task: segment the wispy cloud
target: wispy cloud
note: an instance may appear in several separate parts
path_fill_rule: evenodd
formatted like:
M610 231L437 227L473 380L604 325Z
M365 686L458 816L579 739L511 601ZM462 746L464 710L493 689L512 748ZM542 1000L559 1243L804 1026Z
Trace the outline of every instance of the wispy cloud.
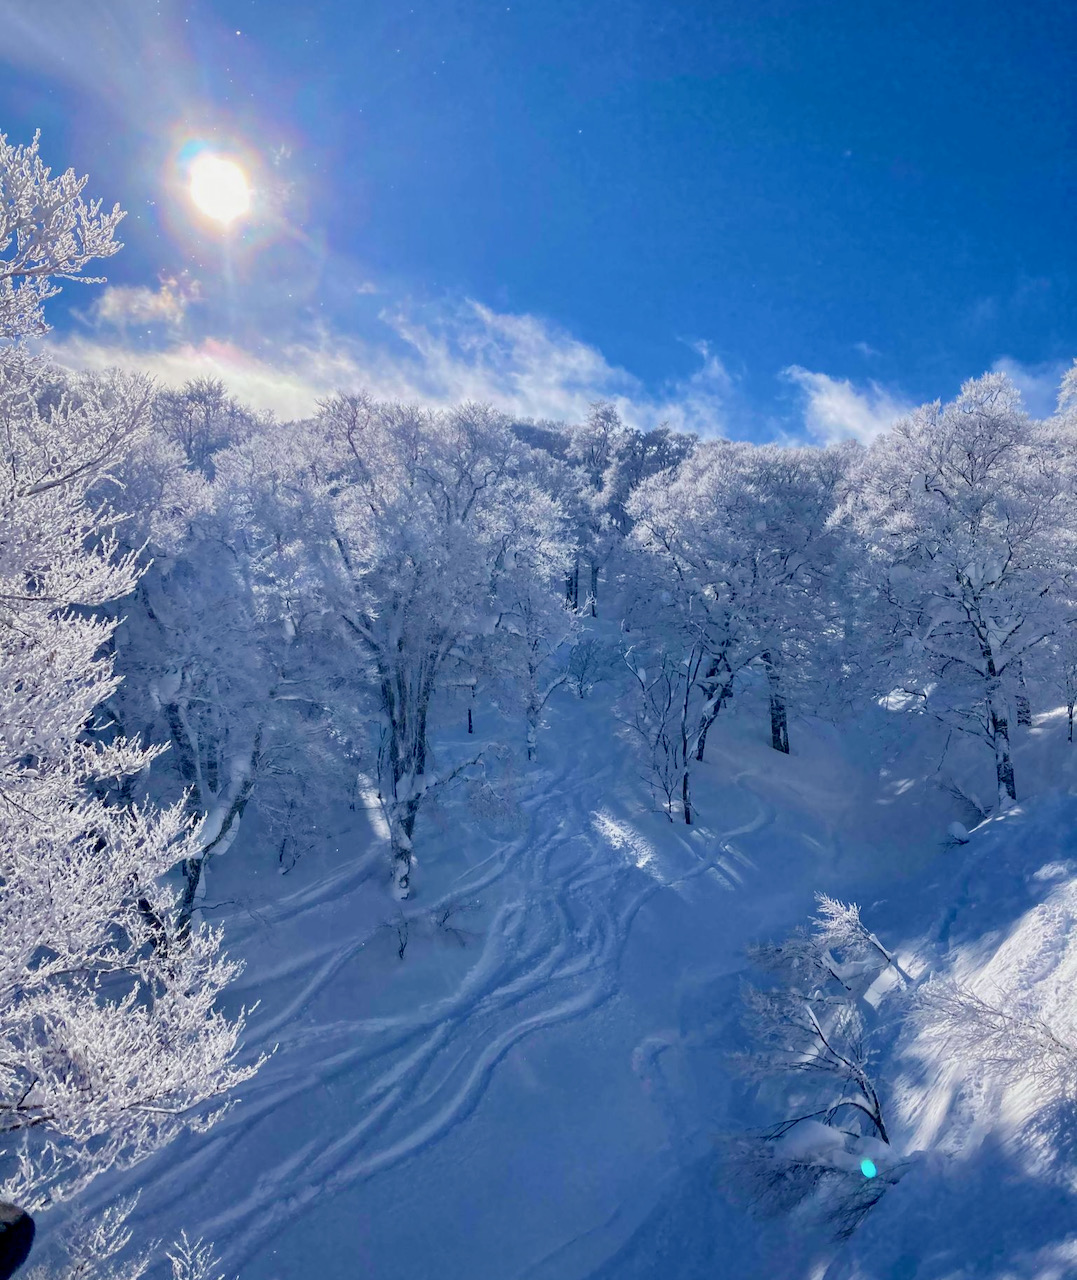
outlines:
M1025 364L1008 356L1001 356L994 361L991 371L1005 373L1020 391L1025 410L1035 418L1048 418L1055 410L1061 381L1071 362L1062 360L1031 364Z
M644 430L664 422L676 429L720 435L734 380L706 343L693 344L702 364L686 378L653 392L634 374L608 362L600 351L544 319L531 315L501 313L470 299L456 305L422 306L399 304L380 313L384 341L322 332L303 342L281 342L258 353L210 336L152 346L131 340L122 330L111 341L104 334L55 336L47 344L57 360L74 369L117 367L146 371L172 387L196 376L220 378L236 396L258 408L291 418L311 413L319 400L335 392L365 388L377 397L444 405L470 400L486 401L516 416L579 421L595 399L612 400L625 421ZM130 319L144 309L167 308L158 295L128 290L102 302L103 314L115 320Z
M252 408L275 413L286 419L310 415L319 399L338 389L359 385L356 367L348 356L313 348L292 346L271 357L258 356L230 342L212 338L178 342L163 348L151 349L74 334L63 338L50 338L44 346L61 365L76 370L97 370L115 367L128 371L148 373L166 387L179 387L192 378L220 379L234 396Z
M913 406L871 380L865 388L857 388L849 379L839 379L795 365L783 370L783 376L798 387L802 396L804 425L810 436L822 443L832 443L847 439L854 439L867 443L892 425L894 421L910 411Z
M159 287L110 285L97 295L87 315L79 317L86 319L97 328L110 328L124 332L131 327L162 326L174 331L182 327L189 304L198 300L200 293L198 281L191 279L185 271L179 275L162 277Z

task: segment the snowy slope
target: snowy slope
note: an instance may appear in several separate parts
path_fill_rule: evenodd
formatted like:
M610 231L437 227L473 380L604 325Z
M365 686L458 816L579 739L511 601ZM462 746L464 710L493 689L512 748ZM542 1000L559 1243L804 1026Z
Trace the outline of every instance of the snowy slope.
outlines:
M749 1220L718 1191L717 1137L762 1114L727 1070L725 1054L738 1043L739 993L748 942L780 935L809 915L815 889L862 902L867 923L918 964L981 966L1036 902L1054 901L1043 972L1064 964L1074 800L1060 792L980 829L963 849L947 848L944 833L960 806L932 782L922 743L888 748L888 733L842 737L827 725L795 723L791 758L769 750L758 710L746 704L715 727L697 786L700 825L688 830L649 810L636 765L598 698L581 703L566 695L551 705L538 770L518 775L515 813L480 823L459 796L447 798L426 825L417 896L402 909L385 892L383 838L367 813L328 814L324 844L281 877L269 850L237 847L213 870L207 903L248 965L236 999L260 1005L251 1020L252 1048L280 1046L234 1110L207 1138L185 1140L108 1188L143 1185L138 1229L167 1237L181 1226L214 1240L230 1271L248 1280L295 1280L299 1277L468 1280L821 1275L828 1251ZM929 1071L919 1093L912 1058L898 1083L904 1144L963 1153L920 1162L827 1273L835 1277L996 1275L988 1269L962 1271L944 1237L958 1216L970 1244L991 1236L966 1205L1009 1176L1029 1230L991 1245L1000 1259L1065 1236L1033 1225L1061 1210L1071 1194L1002 1153L1017 1121L1012 1099L983 1104L976 1141L956 1087ZM1023 748L1040 778L1060 783L1061 729L1052 721ZM926 1236L917 1221L930 1222L952 1270L921 1268Z
M905 1149L924 1153L910 1175L881 1202L847 1252L826 1274L829 1280L882 1277L928 1280L967 1276L1051 1280L1077 1275L1077 1127L1072 1068L1054 1071L1051 1063L1005 1070L984 1060L994 1055L987 1045L960 1058L922 1030L907 1029L892 1054L893 1093L900 1109ZM993 1004L1044 1020L1061 1040L1077 1047L1077 796L1057 791L1035 798L973 832L962 873L955 882L951 908L941 913L922 950L936 944L941 968Z

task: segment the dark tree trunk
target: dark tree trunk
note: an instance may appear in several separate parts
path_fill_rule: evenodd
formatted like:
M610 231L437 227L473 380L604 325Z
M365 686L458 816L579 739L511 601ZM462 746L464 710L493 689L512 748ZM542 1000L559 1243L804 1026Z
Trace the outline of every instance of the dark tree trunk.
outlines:
M1023 672L1023 666L1019 663L1017 672L1018 690L1015 696L1015 704L1017 723L1019 727L1032 727L1031 703L1027 693L1027 688Z
M779 672L769 653L764 653L762 657L767 675L769 687L769 701L771 732L771 744L774 749L785 754L789 754L789 746L787 712L785 701L781 693Z
M409 897L412 863L412 839L417 816L422 803L421 783L425 776L428 750L426 733L430 701L433 691L435 666L431 663L416 694L410 691L404 674L398 671L382 679L383 704L389 712L389 759L392 790L392 803L389 821L393 863L393 881L398 896L402 899ZM400 795L401 782L407 786L404 796Z
M566 601L568 605L574 609L578 609L579 577L579 559L577 555L572 570L566 580Z
M240 822L255 785L263 730L259 728L255 736L248 774L233 797L216 835L199 853L197 857L184 860L181 865L185 880L177 920L179 932L184 935L189 929L195 901L207 861L214 850Z
M685 761L682 779L682 802L684 822L688 825L692 825L692 820L690 798L690 782L687 761Z
M1075 703L1070 701L1067 705L1068 719L1068 742L1073 743L1073 734L1074 712Z
M469 706L468 711L468 733L469 735L473 733L473 725L472 710Z
M784 701L781 696L772 692L770 697L771 745L777 751L788 754L790 750L788 736L787 713Z
M990 738L995 752L998 802L1000 810L1016 800L1015 779L1007 717L999 712L996 700L999 686L999 675L988 638L985 634L981 639L981 648L987 679L987 707L989 714Z
M1010 750L1010 743L1007 719L991 710L992 733L994 741L998 790L1000 805L1005 803L1006 799L1012 802L1016 801L1015 776Z
M193 912L195 900L200 883L204 862L204 855L197 858L182 860L182 870L184 877L184 884L180 902L178 918L180 930L184 932L188 929Z
M591 578L590 597L590 611L592 617L596 617L597 587L599 572L599 566L597 561L592 560L590 578Z
M697 762L703 762L708 732L718 716L725 703L732 696L732 677L730 676L727 680L718 694L710 711L702 716L697 740L696 757ZM708 673L708 682L718 675L718 666L716 662Z
M180 933L185 933L189 928L195 901L207 861L215 848L240 821L253 789L253 776L243 786L231 806L223 822L218 836L193 859L186 859L181 863L185 880L177 919Z

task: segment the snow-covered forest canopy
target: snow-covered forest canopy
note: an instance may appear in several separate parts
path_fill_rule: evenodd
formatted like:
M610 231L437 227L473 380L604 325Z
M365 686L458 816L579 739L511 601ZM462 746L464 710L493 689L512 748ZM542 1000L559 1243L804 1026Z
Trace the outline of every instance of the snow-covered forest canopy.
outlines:
M51 295L115 249L121 214L87 202L73 173L51 177L36 148L0 141L0 666L0 1111L0 1198L53 1222L36 1276L217 1278L212 1249L180 1232L204 1232L245 1277L283 1276L311 1248L317 1275L353 1275L355 1242L332 1216L333 1197L353 1188L381 1225L370 1276L439 1274L427 1235L410 1236L430 1206L407 1196L409 1166L483 1122L468 1179L497 1208L484 1152L538 1141L497 1090L519 1046L625 1005L635 924L660 966L678 927L655 904L673 898L707 915L690 970L753 977L743 994L723 980L679 1024L602 1042L652 1107L668 1186L690 1171L688 1202L729 1206L706 1220L712 1254L676 1253L682 1220L647 1234L654 1206L631 1178L604 1226L539 1227L526 1255L472 1257L473 1276L693 1276L725 1257L729 1274L761 1275L762 1256L724 1233L742 1212L777 1212L768 1240L803 1232L819 1276L882 1275L854 1251L896 1196L915 1217L935 1194L961 1201L938 1162L1015 1106L1039 1137L1040 1173L1061 1197L1051 1144L1066 1134L1077 1060L1072 1001L1060 999L1075 864L1036 853L1035 841L1072 823L1070 746L1077 693L1077 363L1063 380L1053 416L1033 419L1007 376L992 371L899 419L869 445L761 445L626 425L611 402L596 401L582 421L523 421L486 404L391 403L345 387L300 421L251 410L211 378L168 389L136 374L69 372L32 348ZM921 883L889 917L839 900L900 873ZM693 1116L704 1085L660 1064L703 1044L714 1098ZM316 1207L337 1255L289 1242ZM1012 1248L1057 1249L1054 1275L1074 1274L1062 1231ZM516 1061L532 1111L545 1107L541 1069ZM774 899L733 927L730 893ZM1032 892L1039 953L1014 922ZM805 1276L788 1244L768 1274ZM968 942L971 907L992 919ZM769 841L784 868L759 871ZM754 795L770 818L741 820ZM580 1077L602 1079L602 1052ZM770 824L749 858L739 846Z

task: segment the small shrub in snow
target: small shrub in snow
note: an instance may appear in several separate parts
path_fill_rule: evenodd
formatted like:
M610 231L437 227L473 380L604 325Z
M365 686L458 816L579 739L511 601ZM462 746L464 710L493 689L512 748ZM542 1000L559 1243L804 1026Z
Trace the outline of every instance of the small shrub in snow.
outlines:
M76 1221L61 1243L52 1250L53 1256L33 1267L26 1275L26 1280L141 1280L151 1272L158 1274L157 1265L162 1257L162 1244L154 1242L137 1251L130 1249L133 1237L128 1221L137 1204L138 1196L120 1201L106 1209L92 1221L85 1219ZM191 1242L184 1231L163 1253L163 1258L169 1263L171 1280L225 1280L212 1246L200 1240Z
M592 637L585 637L573 645L567 665L569 687L580 700L588 697L598 683L610 680L620 665L620 651L614 646L600 641Z
M167 1254L172 1268L172 1280L224 1280L224 1274L216 1271L220 1260L214 1256L212 1245L205 1244L201 1239L192 1243L184 1231L178 1241Z
M127 1222L137 1202L137 1196L119 1202L103 1211L93 1222L79 1221L68 1232L60 1250L60 1258L34 1266L27 1275L26 1280L141 1280L152 1264L152 1248L124 1260L122 1255L128 1253L132 1238Z
M770 989L745 988L746 1022L755 1048L735 1058L743 1074L756 1081L789 1080L784 1116L759 1134L734 1138L727 1149L727 1164L735 1187L764 1212L784 1212L809 1203L841 1236L850 1233L901 1171L891 1151L881 1092L873 1077L869 1025L875 1011L863 997L887 968L902 985L908 980L892 955L860 921L859 908L820 895L811 928L800 928L779 944L766 944L752 949L754 963L778 979Z

